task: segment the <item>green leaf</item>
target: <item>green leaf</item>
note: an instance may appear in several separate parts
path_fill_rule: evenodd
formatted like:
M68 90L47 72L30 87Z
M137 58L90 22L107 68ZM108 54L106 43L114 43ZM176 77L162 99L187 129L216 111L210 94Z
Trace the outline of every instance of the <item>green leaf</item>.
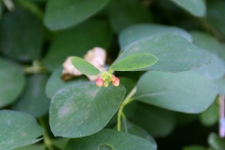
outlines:
M119 38L120 48L121 46L122 50L127 46L139 40L156 35L161 34L170 33L174 33L179 35L185 38L189 41L191 42L192 40L192 38L190 34L186 31L180 28L171 26L167 26L158 24L136 24L138 25L134 25L127 28L120 33Z
M132 115L131 121L142 128L154 137L164 137L169 135L173 130L175 126L175 117L173 112L163 109L149 105L148 105L141 103L138 106L137 110L135 111L133 117Z
M213 82L218 86L219 90L219 93L220 95L224 95L225 97L225 79L223 78L220 79Z
M211 52L212 62L210 65L199 68L195 70L197 72L203 75L209 79L210 80L215 80L219 79L223 77L225 73L225 64L223 60L216 55L212 53Z
M44 115L48 112L50 104L50 100L45 94L45 85L47 81L48 77L47 75L43 74L37 74L35 75L29 76L28 79L26 88L23 94L19 99L19 100L13 107L14 110L21 111L31 115L35 117L39 117Z
M156 63L158 59L153 55L149 53L137 53L139 54L135 54L128 56L116 61L112 66L112 69L116 71L132 71L140 69L146 68Z
M218 89L216 85L205 77L196 73L191 71L187 72L175 73L171 73L157 72L151 71L153 72L148 72L141 77L138 83L137 88L137 94L133 97L137 100L150 104L171 110L176 111L188 113L199 113L205 110L212 104L216 97L218 93Z
M202 113L200 115L200 120L203 125L208 126L212 126L216 124L218 122L219 118L219 108L217 102L214 102L209 108Z
M112 35L112 32L108 23L106 20L93 20L83 23L76 27L60 32L54 37L49 49L46 57L44 61L44 63L49 70L53 71L58 68L62 66L62 64L66 59L69 56L74 56L83 57L88 50L92 49L97 46L102 48L107 49L110 44L111 39Z
M10 104L13 103L20 94L22 91L25 84L25 79L22 68L21 68L12 62L9 61L4 59L0 58L0 97L0 108L1 108Z
M19 147L23 146L30 145L39 141L41 140L36 138L42 135L43 131L43 129L39 126L34 118L24 113L13 111L6 110L2 110L1 112L0 110L0 129L1 133L0 138L0 149L5 150L10 150Z
M63 149L67 144L69 140L70 139L62 138L61 139L57 139L53 141L53 145L58 148L61 149Z
M100 72L97 68L85 60L81 58L77 57L73 57L71 60L72 63L75 68L80 72L87 75L98 75Z
M208 141L209 144L213 149L218 150L224 150L225 148L225 138L220 138L217 134L213 133L212 132L209 136Z
M136 81L131 78L125 77L120 77L120 82L123 86L124 84L124 88L125 86L127 93L126 91L126 95L130 93L133 88L135 87L136 83Z
M200 50L190 42L188 40L177 34L171 33L165 33L167 34L162 34L156 35L146 38L139 40L127 46L115 62L115 63L121 59L130 56L134 54L143 53L148 53L152 54L158 58L158 62L153 65L142 70L153 70L169 72L178 72L191 70L207 65L211 63L211 59L210 55Z
M94 0L90 1L76 0L64 0L62 1L48 0L45 13L44 20L45 25L51 30L56 30L65 29L72 26L76 25L89 18L98 12L103 8L105 7L109 0Z
M31 146L26 146L14 149L12 150L45 150L45 147L42 145L29 145Z
M48 96L51 100L55 93L56 93L60 90L71 85L77 85L82 84L87 82L87 80L85 79L77 79L69 81L63 81L61 78L62 71L62 67L61 67L57 69L51 74L51 75L47 82L45 89L45 92L47 96Z
M121 84L118 88L111 85L107 88L103 87L99 88L95 84L91 83L86 83L88 84L83 84L78 86L76 85L64 88L55 94L51 102L50 111L50 124L52 132L56 136L60 136L73 138L80 137L88 136L93 134L104 128L109 121L117 111L123 99L126 92L125 88Z
M121 131L125 132L129 134L137 136L147 140L152 144L155 149L156 150L157 148L157 144L153 137L150 134L140 127L127 120L126 121L122 121L121 126ZM116 125L115 128L117 127Z
M179 6L180 7L187 11L193 15L198 17L202 17L206 15L206 5L204 0L172 0L172 2L173 2Z
M207 50L213 53L218 55L221 51L223 51L222 43L221 45L214 37L203 32L197 31L193 31L189 33L192 35L193 39L193 43L200 48Z
M143 23L150 22L152 21L152 17L149 11L140 1L136 0L114 0L116 1L112 2L109 13L110 21L112 27L116 33L120 33L123 29L130 26L131 25L139 23Z
M62 150L73 150L77 149L88 150L98 150L96 149L103 150L112 150L110 149L117 150L123 150L127 149L131 150L155 150L155 149L151 143L141 138L124 133L113 130L102 130L96 134L85 138L75 139L70 140L66 147Z
M208 150L208 149L202 146L196 145L192 146L188 146L183 148L183 150Z
M225 2L223 1L217 1L213 3L210 3L209 7L208 5L208 12L207 14L208 18L207 18L209 23L211 24L225 36L225 19L224 21L225 15Z
M3 54L14 59L16 59L22 61L27 61L36 60L41 58L41 54L43 39L43 29L41 21L36 18L33 15L26 11L21 9L16 9L13 11L11 11L7 13L4 17L2 21L2 24L0 28L0 48Z

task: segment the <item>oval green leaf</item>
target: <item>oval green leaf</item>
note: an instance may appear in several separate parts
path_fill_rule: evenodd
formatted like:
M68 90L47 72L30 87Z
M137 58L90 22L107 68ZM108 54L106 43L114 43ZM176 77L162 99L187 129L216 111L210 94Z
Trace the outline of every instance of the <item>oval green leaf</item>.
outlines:
M0 58L0 97L0 108L8 105L15 101L22 91L25 84L25 79L22 68L11 62L4 59ZM8 86L5 86L6 85Z
M13 107L14 110L21 111L31 115L35 117L39 117L44 115L48 112L50 104L50 100L45 94L45 85L47 81L48 77L47 75L43 74L37 74L28 77L27 84L26 88L24 92L17 102Z
M109 0L93 0L89 1L77 0L66 0L60 1L62 0L57 1L53 0L48 0L45 13L44 20L45 25L51 30L56 30L65 29L72 26L76 25L90 17L95 14L103 8L105 7Z
M155 149L151 143L144 139L140 138L139 137L130 135L123 132L119 132L114 130L108 130L103 130L96 134L85 138L75 139L70 140L66 147L62 150L73 150L77 149L88 150L98 150L96 149L103 150L123 150L127 149L138 150L155 150Z
M0 132L1 130L0 139L0 149L3 150L12 150L12 149L28 145L30 145L39 141L41 140L36 138L42 135L43 131L43 129L41 128L33 117L24 113L13 111L6 110L2 110L1 112L0 110Z
M187 72L176 73L172 73L156 72L152 71L145 74L141 77L138 83L136 96L134 98L138 100L150 104L164 108L176 111L188 113L199 113L207 109L214 101L219 91L217 86L212 82L202 75L191 71Z
M202 17L206 15L206 5L204 0L171 0L180 7L187 11L193 15L198 17Z
M152 70L170 72L179 72L191 70L207 65L211 63L211 58L209 54L203 51L202 51L186 39L183 37L177 34L173 33L167 33L163 34L155 35L150 37L144 38L133 43L126 47L119 57L116 59L115 63L121 59L122 59L129 56L140 53L149 53L157 57L158 61L153 65L142 70Z
M86 75L98 75L100 72L97 68L90 63L83 59L78 57L73 57L71 60L72 63L77 70L82 73Z
M50 111L50 123L51 129L54 135L57 136L67 137L74 138L88 136L93 134L104 128L116 112L118 109L124 97L126 92L125 88L121 84L118 88L111 85L107 88L103 87L99 88L95 84L91 83L86 83L88 84L84 84L77 86L73 86L67 87L61 90L55 94L51 102Z
M112 70L119 71L132 71L140 69L146 68L156 63L158 59L153 55L149 53L137 53L139 54L134 54L129 56L116 61L112 66Z
M212 148L216 150L224 150L225 148L225 138L220 138L217 134L213 133L211 133L208 138L208 143L210 146Z

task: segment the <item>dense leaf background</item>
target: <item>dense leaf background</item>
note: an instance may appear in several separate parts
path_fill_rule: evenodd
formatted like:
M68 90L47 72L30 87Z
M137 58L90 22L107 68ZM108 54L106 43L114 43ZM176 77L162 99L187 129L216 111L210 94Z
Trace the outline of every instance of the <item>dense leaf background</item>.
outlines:
M221 97L225 96L225 0L220 0L0 0L0 150L117 150L225 150L225 139L219 135L219 126L225 130L224 119L219 114L221 103ZM120 80L120 84L117 88L111 84L107 87L98 87L85 76L77 76L68 81L62 80L62 65L68 56L74 56L71 63L81 72L86 75L96 75L100 73L99 69L82 58L87 52L96 47L100 47L106 50L107 55L105 68L110 69Z

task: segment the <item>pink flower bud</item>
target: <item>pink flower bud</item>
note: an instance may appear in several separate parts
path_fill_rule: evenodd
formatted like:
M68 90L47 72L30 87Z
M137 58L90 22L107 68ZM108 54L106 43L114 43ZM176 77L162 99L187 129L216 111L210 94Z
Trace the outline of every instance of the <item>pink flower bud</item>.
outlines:
M111 81L114 82L115 82L117 77L114 75L111 76Z
M96 81L96 85L99 87L103 86L104 82L102 78L97 78Z
M113 82L112 80L112 84L117 87L117 85L118 87L120 83L120 79L116 77L115 76L115 81Z

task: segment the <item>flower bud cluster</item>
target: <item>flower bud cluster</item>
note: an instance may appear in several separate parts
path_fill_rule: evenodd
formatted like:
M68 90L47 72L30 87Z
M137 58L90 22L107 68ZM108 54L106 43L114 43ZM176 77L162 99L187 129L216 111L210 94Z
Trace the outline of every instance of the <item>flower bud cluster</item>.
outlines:
M120 83L120 79L114 75L110 74L112 73L107 72L103 72L101 76L102 77L97 78L96 81L96 85L100 87L104 85L104 87L108 87L108 86L111 81L111 84L117 87L117 85L118 87Z

